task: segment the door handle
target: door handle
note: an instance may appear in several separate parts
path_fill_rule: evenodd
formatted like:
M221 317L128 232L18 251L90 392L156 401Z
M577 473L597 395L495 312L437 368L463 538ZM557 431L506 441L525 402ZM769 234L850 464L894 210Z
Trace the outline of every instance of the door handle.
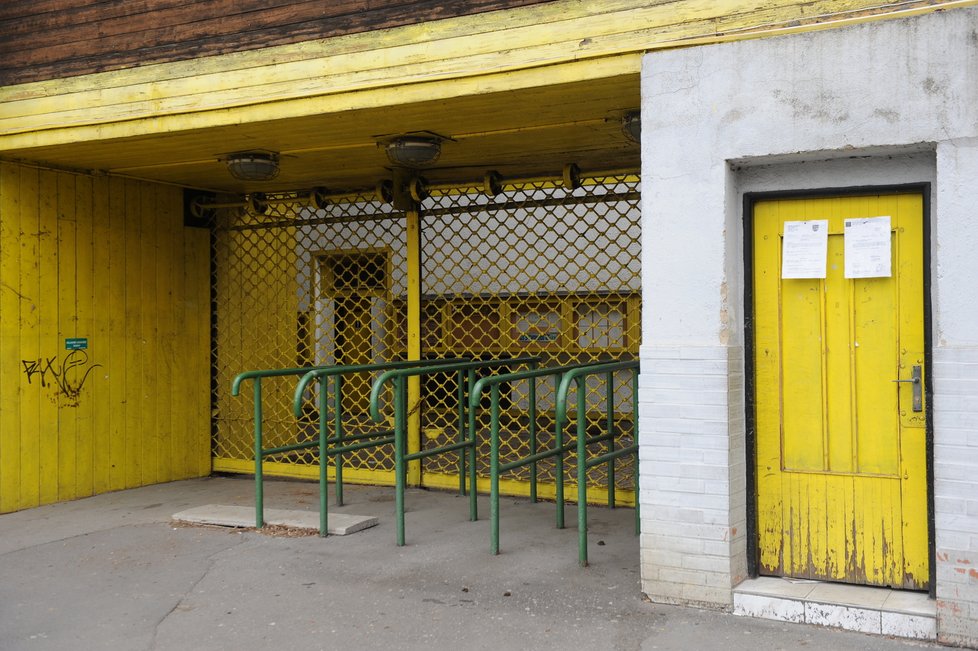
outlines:
M912 411L917 412L922 412L922 368L919 364L912 366L911 379L897 379L892 381L898 383L912 383Z

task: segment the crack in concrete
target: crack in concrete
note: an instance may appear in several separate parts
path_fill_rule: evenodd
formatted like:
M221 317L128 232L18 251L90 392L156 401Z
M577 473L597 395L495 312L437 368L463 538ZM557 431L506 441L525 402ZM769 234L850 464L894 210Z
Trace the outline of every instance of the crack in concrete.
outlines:
M208 575L214 568L221 555L231 551L242 544L246 542L246 538L242 536L229 546L223 549L214 552L206 557L206 565L201 573L175 602L171 608L165 613L160 618L153 626L153 632L148 646L146 651L154 651L157 647L157 640L160 628L165 621L184 603L194 590Z
M143 523L135 525L129 524L124 524L101 529L97 529L55 539L39 542L29 543L21 547L0 552L0 559L12 554L27 550L53 544L61 543L89 536L95 534L109 532L119 529L135 526L153 525L159 523Z

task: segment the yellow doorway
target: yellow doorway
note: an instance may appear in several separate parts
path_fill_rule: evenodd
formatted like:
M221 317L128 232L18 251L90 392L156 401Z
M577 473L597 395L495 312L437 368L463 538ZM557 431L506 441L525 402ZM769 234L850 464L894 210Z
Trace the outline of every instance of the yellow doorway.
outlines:
M759 572L765 574L924 590L929 582L925 375L924 288L924 212L921 194L884 194L868 196L758 200L753 206L753 316L754 416L756 427L756 490ZM808 237L807 243L825 252L825 277L783 278L803 254L783 243L787 222L810 222L828 227L826 240ZM857 221L884 217L876 244L889 252L891 269L865 274L846 272L847 238L851 265L858 261Z

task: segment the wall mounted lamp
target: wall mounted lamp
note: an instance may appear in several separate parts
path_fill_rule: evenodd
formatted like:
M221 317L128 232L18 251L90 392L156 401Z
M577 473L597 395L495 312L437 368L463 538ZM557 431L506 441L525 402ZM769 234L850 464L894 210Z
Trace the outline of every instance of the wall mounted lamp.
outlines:
M626 138L635 143L641 143L641 114L639 110L631 111L624 114L621 119L621 129Z

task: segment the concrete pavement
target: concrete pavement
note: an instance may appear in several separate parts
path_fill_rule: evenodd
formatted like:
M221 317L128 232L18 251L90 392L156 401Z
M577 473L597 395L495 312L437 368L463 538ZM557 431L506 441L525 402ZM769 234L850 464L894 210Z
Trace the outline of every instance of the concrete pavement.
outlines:
M502 501L501 555L489 556L488 521L468 522L466 499L453 494L414 490L407 494L407 547L394 546L393 488L347 486L347 506L330 511L379 517L380 525L343 537L270 535L253 531L173 525L170 515L203 504L253 505L253 483L250 479L217 477L142 488L0 516L0 649L187 650L250 649L328 650L538 649L623 650L722 649L726 650L829 649L833 651L934 648L938 645L743 618L719 612L650 604L639 593L638 544L631 510L590 509L590 568L578 568L574 508L567 508L567 530L554 529L554 505L507 498ZM315 483L268 481L265 507L316 510ZM482 499L482 518L488 514L488 502Z

